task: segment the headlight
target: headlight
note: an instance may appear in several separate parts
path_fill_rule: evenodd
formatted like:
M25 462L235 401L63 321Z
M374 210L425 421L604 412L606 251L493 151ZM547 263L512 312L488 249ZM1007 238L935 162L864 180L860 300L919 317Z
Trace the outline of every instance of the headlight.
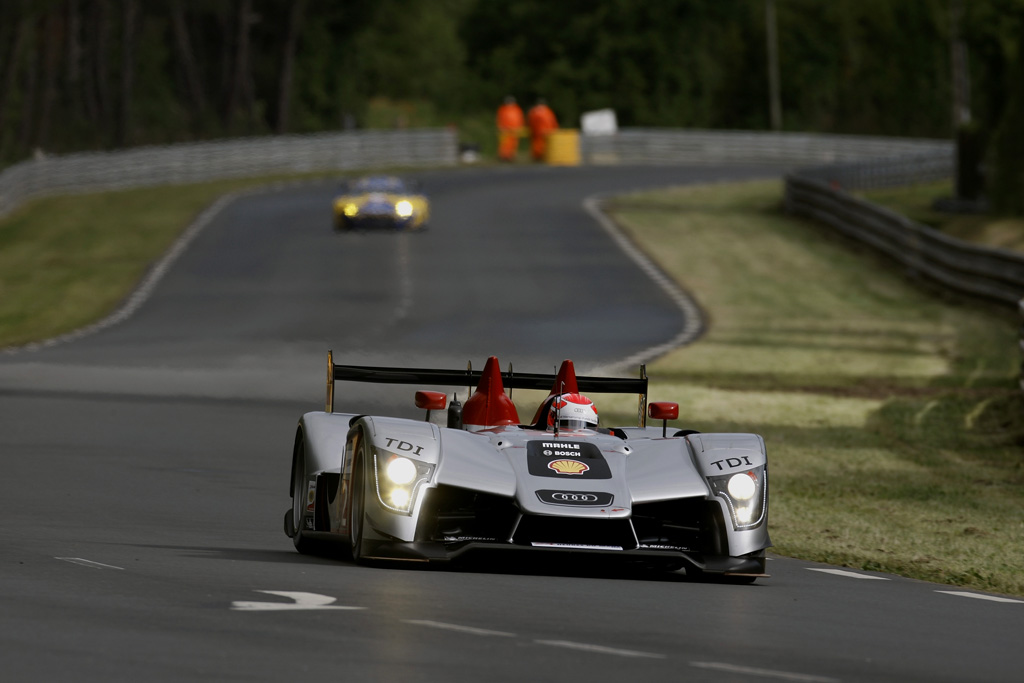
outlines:
M359 210L357 205L353 203L348 203L343 206L343 214L349 217L353 217L357 215Z
M434 465L416 461L399 455L382 451L376 451L374 459L374 470L376 489L380 503L386 508L394 512L410 514L417 492L421 485L429 481L433 470Z
M414 463L407 458L396 456L390 459L387 463L385 473L388 479L393 483L399 485L406 485L412 482L416 477L416 467Z
M714 494L724 499L730 511L734 528L738 530L756 527L763 521L766 511L766 469L762 466L737 473L727 475L708 477L708 482Z
M413 205L407 200L401 200L395 204L395 211L397 215L403 218L409 218L413 213Z
M757 482L756 477L751 471L732 475L728 481L727 488L728 492L733 499L739 501L748 501L757 493Z

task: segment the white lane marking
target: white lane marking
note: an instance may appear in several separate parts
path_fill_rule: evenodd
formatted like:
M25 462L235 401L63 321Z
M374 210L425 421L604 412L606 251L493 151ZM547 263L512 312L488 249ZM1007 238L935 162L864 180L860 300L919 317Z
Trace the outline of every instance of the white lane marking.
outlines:
M664 659L667 655L607 647L596 645L569 641L553 640L538 640L533 641L538 644L573 649L596 653L638 658L649 658Z
M863 574L855 572L838 569L814 568L807 568L808 570L852 578L875 580L892 580L886 577Z
M107 569L123 570L124 568L92 561L81 558L63 557L55 557L55 559L64 561L92 568Z
M233 601L231 610L253 611L311 610L361 610L366 608L361 607L333 605L337 598L319 594L304 592L258 590L262 593L281 596L292 599L294 603L243 601Z
M683 315L684 321L683 327L674 338L662 344L645 349L617 363L597 369L592 374L608 374L628 369L632 370L636 366L662 356L670 351L693 342L700 334L703 327L703 317L699 306L693 298L687 293L658 266L635 244L623 232L616 223L601 210L601 196L596 195L586 198L583 202L583 207L609 235L623 252L636 263L645 274L667 294Z
M410 265L409 241L410 237L408 233L403 233L398 239L398 264L400 276L399 281L399 302L394 312L395 320L401 320L407 317L414 304L414 285Z
M369 331L377 335L384 334L391 328L408 317L415 305L415 297L416 285L413 278L411 264L410 240L414 238L407 232L403 232L397 236L397 246L395 252L395 268L398 273L397 277L390 278L397 281L398 290L397 301L391 311L390 316L383 320Z
M478 628L429 620L401 620L405 623L433 628L455 631L480 636L490 636L515 637L516 634L505 632Z
M757 668L740 666L725 663L709 662L690 662L691 666L699 668L716 670L725 672L745 674L752 676L756 676L808 683L838 683L839 679L827 677L790 672Z
M1002 597L962 591L955 591L937 590L936 592L950 595L1004 603L1013 603L1024 604L1024 601Z

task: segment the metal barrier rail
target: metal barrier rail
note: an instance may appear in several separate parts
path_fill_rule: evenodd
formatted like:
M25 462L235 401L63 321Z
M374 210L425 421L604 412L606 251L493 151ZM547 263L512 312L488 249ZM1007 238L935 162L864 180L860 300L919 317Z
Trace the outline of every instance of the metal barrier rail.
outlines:
M356 169L377 166L452 165L458 163L457 132L448 128L387 131L357 131L249 138L137 148L122 151L83 153L29 160L0 171L0 217L29 199L52 194L85 192L273 174ZM793 168L802 165L876 158L886 154L921 154L951 148L947 141L792 133L635 128L607 136L582 136L579 141L584 164L676 164L771 163Z
M808 217L829 225L843 234L877 249L905 266L911 273L922 276L951 290L1008 305L1014 305L1024 320L1024 254L1004 249L982 246L955 239L889 210L849 194L841 188L864 189L912 184L951 177L954 172L951 154L936 153L884 159L858 164L846 164L804 169L785 178L785 205L788 212ZM1024 357L1024 324L1019 331L1019 350ZM1024 361L1022 361L1018 384L1024 392Z
M892 157L892 150L877 158L866 161L847 162L800 169L796 175L825 181L832 187L861 190L903 186L944 180L955 176L955 151L952 143L945 143L932 150L919 151Z
M979 246L949 237L934 229L915 222L901 215L835 188L828 181L793 175L786 178L785 207L790 213L805 216L829 225L845 235L877 249L905 266L909 272L925 277L955 291L1016 306L1024 291L1024 254L1003 249Z
M904 156L945 153L952 158L952 143L944 140L773 132L661 129L656 128L626 128L613 135L584 135L580 137L580 154L583 162L589 164L755 164L762 163L787 165L791 167L873 159L895 155Z
M264 137L134 148L122 151L84 153L30 160L16 164L0 172L0 217L32 198L49 195L120 189L135 187L197 182L262 175L384 167L453 165L457 163L457 133L453 128L383 131L362 131Z

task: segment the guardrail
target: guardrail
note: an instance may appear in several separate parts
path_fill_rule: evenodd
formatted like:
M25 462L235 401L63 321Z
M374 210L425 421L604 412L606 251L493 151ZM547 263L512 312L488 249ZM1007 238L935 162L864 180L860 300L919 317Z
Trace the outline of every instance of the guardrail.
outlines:
M857 164L845 164L803 169L785 178L785 207L788 212L814 219L830 226L846 236L875 248L906 267L911 274L921 276L950 290L1016 307L1024 319L1024 254L1004 249L982 246L958 240L882 207L847 193L846 189L866 189L926 182L950 177L954 174L952 150L899 157L893 157ZM1019 351L1024 355L1024 324L1019 331ZM1019 377L1019 387L1024 391L1024 361Z
M580 137L580 155L583 163L598 165L605 164L778 164L792 167L866 160L895 155L903 156L952 153L951 143L945 140L774 132L660 129L656 128L626 128L613 135L584 135Z
M457 131L448 128L386 131L357 131L238 139L134 148L129 150L75 154L35 159L15 164L0 173L0 217L29 199L47 195L85 192L273 174L357 169L379 166L455 165L458 161ZM581 136L580 143L582 162L592 164L680 164L767 163L792 168L802 165L862 160L895 153L906 155L928 153L949 146L949 142L913 139L791 133L634 128L608 136Z
M944 142L933 145L935 149L915 150L894 157L892 149L870 160L838 163L800 169L797 173L800 177L817 179L825 182L832 187L861 190L903 186L949 179L955 175L955 150L952 143Z
M1017 305L1024 293L1024 254L1004 249L982 246L955 239L868 201L849 194L849 190L905 185L948 178L954 174L953 143L945 143L944 149L908 155L890 156L865 162L840 164L801 169L785 178L785 207L791 213L809 217L829 225L845 235L876 248L902 264L912 273L920 275L960 293L987 298L1004 304Z
M122 151L83 153L29 160L14 165L0 172L0 217L28 200L40 196L214 180L261 175L356 169L374 167L406 167L452 165L457 164L457 132L452 128L382 131L361 131L252 138L134 148Z
M786 178L785 207L790 213L805 216L829 225L841 233L877 249L903 265L912 274L925 277L955 291L1015 306L1024 294L1024 254L1002 249L979 246L949 237L936 230L860 198L851 195L825 180L793 175Z

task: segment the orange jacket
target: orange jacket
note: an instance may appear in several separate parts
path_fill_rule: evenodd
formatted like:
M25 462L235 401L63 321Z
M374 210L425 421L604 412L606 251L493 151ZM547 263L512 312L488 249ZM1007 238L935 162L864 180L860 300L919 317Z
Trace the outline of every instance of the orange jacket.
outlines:
M558 123L554 113L547 104L537 104L530 109L528 115L528 121L532 136L541 136L549 134L552 131L558 129Z
M502 130L512 131L516 131L524 127L524 116L522 110L517 103L507 103L502 105L498 108L497 117L497 127Z

